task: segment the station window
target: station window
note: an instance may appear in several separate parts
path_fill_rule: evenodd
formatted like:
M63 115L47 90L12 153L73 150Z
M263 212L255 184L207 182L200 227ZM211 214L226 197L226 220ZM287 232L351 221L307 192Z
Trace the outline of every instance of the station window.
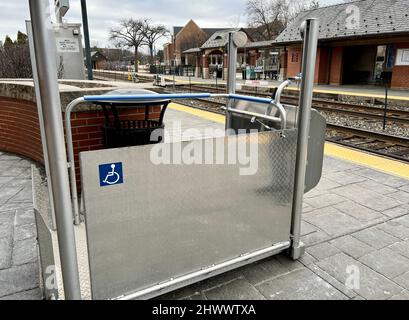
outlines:
M293 63L297 63L299 60L299 53L297 52L293 52L291 55L291 62Z

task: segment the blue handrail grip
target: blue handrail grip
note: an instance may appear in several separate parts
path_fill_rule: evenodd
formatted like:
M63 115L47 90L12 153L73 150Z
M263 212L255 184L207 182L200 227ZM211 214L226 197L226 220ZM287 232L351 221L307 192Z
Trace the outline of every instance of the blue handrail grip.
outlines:
M187 99L208 98L212 97L210 93L200 93L196 94L154 94L128 95L94 95L84 96L84 101L102 101L106 102L113 101L111 102L132 101L144 101L148 100L153 101L169 100L174 99Z
M264 98L248 96L235 94L230 94L228 98L233 99L247 101L259 103L270 104L273 100L268 98Z

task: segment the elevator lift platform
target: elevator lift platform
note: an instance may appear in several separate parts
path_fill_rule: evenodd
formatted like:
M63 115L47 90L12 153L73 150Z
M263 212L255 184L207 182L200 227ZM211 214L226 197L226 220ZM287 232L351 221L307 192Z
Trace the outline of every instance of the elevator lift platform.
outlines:
M317 20L306 20L301 28L304 39L303 71L301 78L285 81L270 99L235 94L235 69L230 67L228 93L109 95L80 97L67 106L66 117L68 159L74 215L82 208L86 220L73 227L76 233L75 251L68 254L78 258L78 270L72 270L63 257L67 257L64 245L58 248L57 240L64 231L57 223L57 231L51 231L46 222L46 209L41 205L45 192L35 182L42 182L38 172L34 172L34 195L43 285L46 299L76 298L74 281L78 281L82 299L142 299L151 298L285 251L295 260L303 254L303 245L300 240L300 229L303 194L318 184L321 176L326 123L323 117L311 107L318 25ZM165 141L161 143L85 152L80 153L82 205L78 206L75 167L70 126L70 113L82 103L133 103L205 98L226 98L226 135L185 141ZM283 105L280 101L281 94L290 81L302 81L299 106ZM237 48L245 43L245 35L231 32L229 36L229 65L234 67L237 55ZM48 281L53 269L49 266L55 266L59 288L49 286Z

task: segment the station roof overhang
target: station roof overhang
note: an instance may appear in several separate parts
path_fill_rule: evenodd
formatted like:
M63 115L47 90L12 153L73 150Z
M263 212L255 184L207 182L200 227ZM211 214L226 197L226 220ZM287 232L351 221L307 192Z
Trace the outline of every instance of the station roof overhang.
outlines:
M388 44L393 43L408 42L409 32L401 32L399 33L384 33L365 35L350 35L343 37L334 37L330 38L318 39L318 45L337 46L346 46L378 44ZM291 46L298 46L302 45L302 41L298 40L288 41L272 42L272 47L279 48Z
M202 52L202 49L198 48L192 48L188 49L182 52L182 54L196 54Z

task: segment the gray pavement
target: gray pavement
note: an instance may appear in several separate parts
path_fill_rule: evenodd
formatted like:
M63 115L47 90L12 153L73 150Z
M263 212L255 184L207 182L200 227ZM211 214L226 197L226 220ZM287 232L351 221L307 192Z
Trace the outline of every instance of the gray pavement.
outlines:
M4 152L0 152L0 300L15 299L41 299L39 287L38 270L38 259L36 241L36 230L35 221L32 203L31 188L31 161Z
M302 239L307 247L305 255L298 261L292 261L283 254L244 267L165 295L159 299L404 299L409 300L409 181L332 157L325 157L323 175L319 186L305 195L302 229ZM38 286L37 252L35 246L35 226L31 200L30 161L0 151L0 299L36 299L40 297ZM170 109L165 120L180 119L198 121L194 116ZM198 122L196 127L206 128L204 121ZM210 123L215 129L222 125ZM171 134L176 134L174 129Z
M362 166L330 157L325 157L322 179L317 187L305 195L302 226L302 240L307 246L305 255L298 261L292 261L283 254L216 277L160 297L164 299L409 299L409 180L393 176ZM172 110L167 115L167 122L181 118L188 122L198 121L196 117ZM352 289L347 280L353 270L359 270L359 288ZM199 125L195 123L194 128L204 129L208 124L217 129L222 126L202 119Z

